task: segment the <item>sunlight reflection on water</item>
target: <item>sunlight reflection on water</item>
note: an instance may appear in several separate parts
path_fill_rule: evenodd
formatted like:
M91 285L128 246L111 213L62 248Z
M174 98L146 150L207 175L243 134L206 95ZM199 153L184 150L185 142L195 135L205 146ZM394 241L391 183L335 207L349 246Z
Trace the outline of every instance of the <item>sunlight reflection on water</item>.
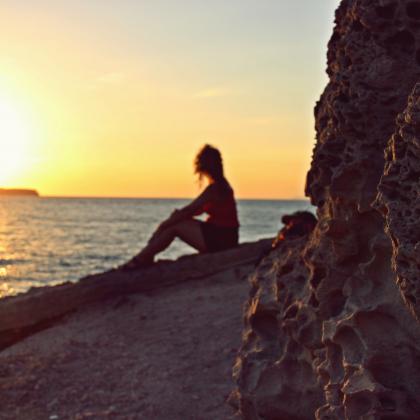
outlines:
M0 202L0 296L22 292L33 286L51 285L68 281L76 281L85 275L106 270L121 264L137 252L146 243L148 238L159 222L169 215L172 210L186 204L189 200L157 199L98 199L1 197ZM312 209L307 201L276 201L238 200L238 211L241 224L240 237L241 242L251 241L266 237L273 237L280 226L280 216L297 210ZM169 249L160 255L160 258L175 258L183 254L195 252L189 246L176 239Z
M4 282L5 283L0 283L0 298L2 297L16 293L16 292L9 284ZM6 277L7 273L7 271L5 268L1 268L0 271L0 278L5 277Z

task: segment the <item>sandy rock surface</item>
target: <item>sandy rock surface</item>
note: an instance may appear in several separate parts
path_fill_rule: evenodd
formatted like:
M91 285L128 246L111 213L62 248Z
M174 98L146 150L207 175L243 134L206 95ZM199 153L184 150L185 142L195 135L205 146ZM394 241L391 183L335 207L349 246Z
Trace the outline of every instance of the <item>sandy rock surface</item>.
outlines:
M232 419L233 410L227 405L226 400L232 388L231 370L241 338L242 306L246 299L249 287L242 269L235 268L197 282L192 281L145 294L122 297L92 306L67 317L63 323L32 336L0 353L0 419L23 420L52 419L174 419Z

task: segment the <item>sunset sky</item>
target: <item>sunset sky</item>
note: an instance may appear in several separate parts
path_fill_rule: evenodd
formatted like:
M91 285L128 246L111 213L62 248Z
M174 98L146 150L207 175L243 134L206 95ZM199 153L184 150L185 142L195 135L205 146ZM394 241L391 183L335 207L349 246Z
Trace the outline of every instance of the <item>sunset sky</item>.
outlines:
M239 198L301 198L314 142L313 108L326 82L326 45L333 27L333 15L339 0L71 0L11 0L0 2L0 186L36 188L44 195L136 197L190 197L197 194L198 188L193 175L192 161L201 144L208 143L221 148L228 176Z

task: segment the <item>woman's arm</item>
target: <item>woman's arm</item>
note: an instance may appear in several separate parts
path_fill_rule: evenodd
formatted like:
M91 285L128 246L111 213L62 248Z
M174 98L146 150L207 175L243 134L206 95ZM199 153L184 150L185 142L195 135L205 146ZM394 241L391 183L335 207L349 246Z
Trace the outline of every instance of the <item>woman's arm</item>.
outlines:
M161 224L158 229L159 230L166 228L183 220L188 219L194 216L202 213L203 206L209 201L213 199L215 194L214 187L210 185L194 200L189 204L181 209L177 209L171 214L172 215Z

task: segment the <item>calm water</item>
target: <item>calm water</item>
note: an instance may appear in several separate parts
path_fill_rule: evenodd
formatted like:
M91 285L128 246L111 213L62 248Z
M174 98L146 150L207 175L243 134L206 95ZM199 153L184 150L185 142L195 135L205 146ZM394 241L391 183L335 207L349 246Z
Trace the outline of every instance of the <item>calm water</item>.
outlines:
M102 271L123 263L133 255L146 243L148 238L159 222L169 215L172 210L186 204L189 200L156 199L22 198L0 197L0 296L25 291L30 287L76 280L88 274ZM279 201L239 200L238 208L241 225L240 242L251 241L265 237L273 237L280 226L280 216L297 210L312 209L307 201ZM159 255L163 258L175 258L183 254L195 252L192 248L176 240L167 251Z

